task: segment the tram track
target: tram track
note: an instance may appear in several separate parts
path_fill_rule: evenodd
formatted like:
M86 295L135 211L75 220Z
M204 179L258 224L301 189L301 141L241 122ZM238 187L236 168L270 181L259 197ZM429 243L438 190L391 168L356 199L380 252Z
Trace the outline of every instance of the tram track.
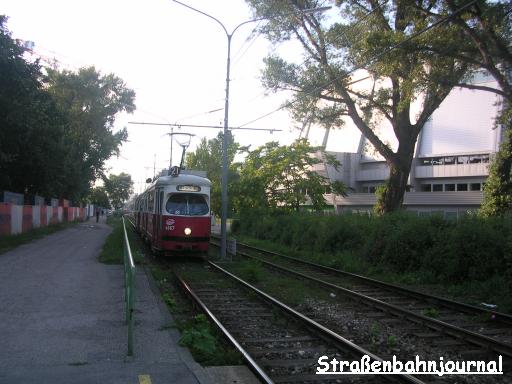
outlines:
M421 324L425 324L435 330L444 330L446 334L460 338L508 357L512 359L512 315L487 310L446 299L426 294L332 268L239 243L237 246L257 253L251 254L238 250L240 255L263 263L269 267L291 275L310 280L341 293L347 295L360 302L364 302L381 310L404 317ZM435 319L423 314L433 307L436 311Z
M186 277L178 265L176 269L180 284L187 293L236 347L262 382L292 383L379 383L383 380L390 382L421 383L425 382L408 375L370 376L366 375L332 376L315 375L318 359L322 355L342 361L350 361L359 360L366 355L373 361L382 361L382 359L368 351L279 301L275 298L265 293L214 263L208 261L208 268L212 270L207 279Z
M402 298L394 290L395 286L369 279L370 283L362 284L363 276L348 274L358 287L367 292L377 293L374 297L340 286L338 272L346 279L345 272L306 262L241 244L237 244L237 254L255 260L276 273L285 274L304 281L316 284L336 293L342 302L339 306L344 313L356 308L355 317L365 316L376 322L399 330L399 334L415 339L415 345L421 345L420 349L434 351L442 356L452 356L458 360L496 360L501 354L507 371L512 367L511 346L506 340L487 336L510 332L509 315L493 312L454 302L439 298L412 291L409 297L407 289L396 287ZM325 324L337 324L319 312L336 312L333 304L316 305L316 310L310 316ZM419 313L421 307L430 308L441 301L443 305L439 319L428 317ZM475 332L447 322L450 312L458 325L465 317L465 321L482 333ZM401 306L383 299L384 295L387 298L399 299ZM492 320L489 326L486 322L482 323L482 314ZM240 249L251 249L251 255ZM512 382L509 374L504 382ZM369 349L375 353L375 347L370 345ZM382 284L386 289L382 291L378 289ZM280 262L275 259L283 259L287 262ZM458 311L461 306L465 312Z
M372 349L373 345L364 343L352 337L342 337L343 333L336 327L341 325L328 321L316 311L305 312L299 308L291 308L240 279L214 263L209 263L210 268L217 274L221 271L232 280L243 286L243 290L250 290L249 294L233 293L232 288L218 288L216 278L201 279L197 281L191 281L181 278L180 283L184 290L210 318L239 351L247 363L263 382L285 382L367 383L387 381L394 382L411 382L488 383L496 381L477 380L461 381L457 378L429 376L423 381L407 375L401 376L325 376L315 375L315 370L318 365L318 357L324 355L343 361L355 361L366 355L378 360L390 360L393 354ZM476 349L450 339L439 340L439 333L421 330L425 324L416 322L410 329L416 336L434 340L438 344L463 350L463 357L474 360L484 355L488 358L495 355L495 349L489 355L489 346ZM390 310L377 309L381 304L381 300L375 300L379 304L367 313L368 317L384 321L402 323L399 327L408 328L402 324L412 321L405 316L395 314L393 319L386 318ZM279 311L295 318L292 323L305 320L306 324L290 326L290 322L282 323L282 316L276 316L276 305ZM301 279L310 278L311 271L303 270L297 275L297 271L285 272ZM509 374L504 377L498 377L496 382L505 383L511 382ZM403 361L410 360L411 354L406 356L396 353ZM352 308L344 302L341 312L346 312ZM259 303L253 303L255 291L259 297ZM259 305L264 302L272 308L264 309ZM266 265L275 271L283 267ZM509 361L505 361L505 371L510 369ZM318 334L317 326L325 330ZM447 359L458 356L446 354ZM323 276L330 276L333 272L329 271ZM360 306L361 300L356 300L356 306ZM172 270L176 268L176 263L172 263ZM168 260L159 260L168 265ZM447 331L438 331L445 336ZM329 335L335 335L333 342ZM263 375L257 373L260 369ZM323 307L326 312L330 309Z

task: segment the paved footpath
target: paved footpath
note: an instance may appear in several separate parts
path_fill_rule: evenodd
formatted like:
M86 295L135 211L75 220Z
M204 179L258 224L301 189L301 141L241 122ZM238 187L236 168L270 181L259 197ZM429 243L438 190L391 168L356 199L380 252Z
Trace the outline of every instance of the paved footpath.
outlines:
M98 224L92 219L0 255L0 384L96 384L123 384L212 383L202 366L195 363L187 350L177 345L178 332L171 327L172 319L160 298L155 293L156 289L141 267L137 267L134 357L127 358L127 328L125 321L123 266L102 264L96 261L105 239L111 231L102 218Z

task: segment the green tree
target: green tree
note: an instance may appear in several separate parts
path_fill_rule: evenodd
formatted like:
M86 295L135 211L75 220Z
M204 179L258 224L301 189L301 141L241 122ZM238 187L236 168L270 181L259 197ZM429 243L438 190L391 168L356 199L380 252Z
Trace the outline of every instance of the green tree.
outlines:
M329 180L318 173L314 166L323 162L314 155L321 149L310 146L306 139L300 139L288 146L280 145L276 142L270 142L254 150L249 152L241 167L236 200L240 209L247 208L268 208L287 207L294 210L299 210L302 205L309 203L316 209L320 209L325 206L324 194L329 191L330 185ZM334 187L338 193L342 193L342 186L337 182Z
M67 117L64 134L64 140L68 150L66 157L59 160L67 164L64 169L66 182L63 193L73 199L81 199L87 195L92 183L103 175L105 161L114 155L118 154L120 145L127 139L127 132L125 128L117 132L112 131L116 115L123 111L130 112L134 111L134 91L128 89L121 79L112 74L104 75L96 71L94 67L83 68L76 72L47 69L48 90L56 101L59 108Z
M187 153L186 158L186 168L206 171L208 177L212 183L211 194L211 208L214 213L220 214L221 210L221 184L222 162L222 154L223 132L220 132L215 138L208 140L204 137L194 152ZM228 175L228 194L233 191L233 186L238 179L237 164L233 163L236 154L243 149L239 144L235 142L232 133L228 130L228 164L229 168ZM228 211L232 212L231 198Z
M392 1L385 3L369 0L337 1L338 19L334 20L321 14L299 13L304 9L310 9L329 4L324 1L306 1L284 2L277 0L247 0L257 16L272 17L263 30L272 41L278 42L295 39L303 46L305 59L301 64L291 63L278 56L267 57L263 83L268 89L293 91L293 99L287 105L297 120L307 119L328 127L341 127L345 117L350 118L379 154L384 157L390 169L390 175L378 199L376 212L381 214L399 209L402 205L418 135L428 119L466 72L466 65L456 59L432 52L426 53L417 48L424 44L453 46L451 37L455 32L446 24L439 25L431 30L425 30L438 20L419 12L415 1ZM397 148L393 148L378 131L385 121L392 130L398 143ZM368 87L358 87L361 76L365 78ZM421 104L419 109L413 113L413 103ZM360 69L364 69L364 76L359 75Z
M93 204L96 206L107 208L107 209L111 207L108 195L105 188L103 187L96 187L91 190L91 191L88 198L89 203Z
M460 40L456 50L450 50L443 52L448 56L452 56L470 65L471 74L477 71L483 70L495 79L499 88L482 87L469 83L461 83L462 87L492 92L502 97L503 101L496 123L501 125L503 129L503 138L498 152L492 161L489 172L489 176L484 191L484 200L480 213L485 216L502 215L512 211L512 78L511 74L512 62L512 4L508 1L492 1L479 0L451 18L450 23L460 30ZM467 1L444 0L443 7L435 12L430 9L424 9L424 13L444 18L448 12L453 13L461 6L468 5Z
M114 209L121 209L126 201L133 192L133 182L130 175L123 172L118 175L110 174L108 178L104 178L104 189L108 195L108 197Z
M62 140L65 121L65 117L58 109L51 95L45 90L40 66L38 62L27 62L23 56L26 50L21 42L13 40L6 26L7 17L0 15L0 190L9 190L47 196L61 196L61 189L65 179L62 174L64 165L62 161L67 150Z
M126 130L112 132L116 114L122 111L133 112L134 91L128 89L121 80L112 74L103 76L93 68L80 69L77 73L46 68L47 75L43 75L39 62L29 62L24 59L25 47L21 42L13 40L6 26L6 16L0 16L0 189L80 200L88 195L91 184L102 175L104 161L119 151L119 147L126 138Z

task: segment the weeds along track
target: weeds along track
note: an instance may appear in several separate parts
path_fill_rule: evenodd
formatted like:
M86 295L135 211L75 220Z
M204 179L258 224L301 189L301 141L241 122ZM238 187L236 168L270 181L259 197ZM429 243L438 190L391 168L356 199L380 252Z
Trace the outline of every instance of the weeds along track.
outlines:
M174 263L173 268L184 290L242 354L248 364L263 383L374 383L389 382L424 383L420 380L406 375L379 376L375 375L344 375L328 376L315 374L319 356L328 356L330 360L335 358L339 361L350 361L359 360L366 354L373 360L381 359L363 348L342 337L252 286L214 263Z
M407 338L409 344L413 344L421 351L431 351L434 355L439 353L467 360L495 360L498 355L502 355L509 372L512 367L512 317L506 314L495 312L432 296L327 267L241 244L237 244L239 255L255 260L276 273L284 274L325 288L337 295L338 304L347 311L353 309L356 317L365 316L372 319L372 324L381 324L382 328L399 330L398 334ZM314 312L309 316L323 318L328 322L324 316L329 310L324 304L312 303L309 308ZM375 352L384 357L387 352L380 350ZM365 341L358 341L364 345Z

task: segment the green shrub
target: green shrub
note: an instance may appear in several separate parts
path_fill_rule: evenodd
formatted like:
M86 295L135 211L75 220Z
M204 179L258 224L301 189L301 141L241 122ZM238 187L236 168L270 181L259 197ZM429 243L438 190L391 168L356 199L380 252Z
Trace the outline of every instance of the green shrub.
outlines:
M495 275L505 275L512 278L512 217L485 219L469 216L458 221L446 220L440 216L418 217L408 212L399 212L382 216L341 215L333 216L321 216L309 213L269 212L260 211L241 216L240 224L238 228L241 234L282 244L318 262L335 267L356 271L361 268L377 270L407 275L409 280L430 283L442 282L459 284L469 279L481 281L488 279ZM420 279L413 278L411 274L416 274Z
M218 347L217 342L213 334L207 319L205 315L201 314L196 316L186 324L179 341L180 345L188 347L193 355L194 355L199 362L208 362L215 358Z
M256 283L260 281L264 272L262 265L259 261L251 260L249 261L244 261L240 271L240 276L245 280L251 283Z

